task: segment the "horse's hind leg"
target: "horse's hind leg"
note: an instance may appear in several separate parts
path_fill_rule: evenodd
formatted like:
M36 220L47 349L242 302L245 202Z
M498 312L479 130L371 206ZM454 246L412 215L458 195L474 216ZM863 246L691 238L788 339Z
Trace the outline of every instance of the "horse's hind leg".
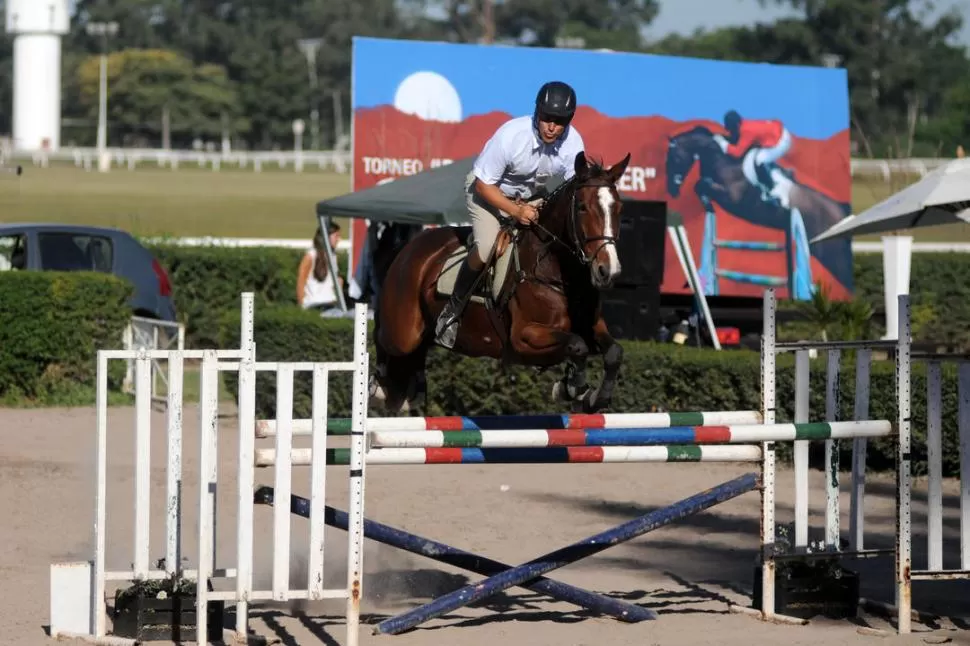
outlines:
M426 402L426 384L425 365L427 349L422 346L412 354L401 356L396 356L378 352L378 373L372 383L371 389L372 401L383 404L384 411L389 414L407 413L422 409Z
M589 391L586 369L589 349L582 337L550 326L538 324L529 324L513 335L513 348L518 355L525 357L528 362L536 363L553 364L565 361L565 369L563 378L554 384L552 390L552 399L556 402L571 403L579 402Z
M423 414L427 405L427 392L426 363L428 348L425 344L406 358L407 364L405 370L407 376L402 380L405 384L404 393L405 400L401 411L416 414Z
M589 392L584 399L585 412L595 412L609 407L623 357L623 349L610 334L604 320L600 318L594 326L594 339L600 352L603 356L604 375L599 387Z

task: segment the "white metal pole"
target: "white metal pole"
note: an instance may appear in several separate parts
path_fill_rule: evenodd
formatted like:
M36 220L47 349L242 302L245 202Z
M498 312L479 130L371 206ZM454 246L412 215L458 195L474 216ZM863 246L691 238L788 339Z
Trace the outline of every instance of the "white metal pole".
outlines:
M97 142L99 165L99 172L107 172L110 168L110 161L107 154L106 145L107 111L107 54L102 52L100 59L99 114L99 119L97 137Z

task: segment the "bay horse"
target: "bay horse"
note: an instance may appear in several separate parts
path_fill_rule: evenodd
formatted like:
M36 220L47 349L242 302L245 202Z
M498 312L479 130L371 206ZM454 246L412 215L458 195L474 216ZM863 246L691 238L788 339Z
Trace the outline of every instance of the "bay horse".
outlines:
M546 368L566 362L564 376L552 388L552 400L569 404L574 411L593 412L609 406L624 351L612 337L602 316L599 290L609 286L621 270L616 250L621 203L616 184L629 162L630 154L608 169L579 153L574 163L575 175L552 191L537 210L538 218L527 228L510 219L503 226L486 267L463 312L453 352L470 357L488 357L501 360L503 366L515 364ZM434 341L435 321L443 307L468 246L471 226L434 228L421 232L401 247L389 267L375 313L376 373L371 381L372 402L383 405L388 412L412 411L426 403L425 362ZM603 356L604 376L598 388L587 384L586 367L589 355Z
M743 172L744 159L725 153L726 140L701 124L689 130L668 138L666 160L667 192L674 198L678 197L682 185L695 163L699 163L699 178L693 189L708 215L714 215L714 201L730 213L756 225L786 231L789 277L793 274L791 213L789 209L763 198L761 189L751 184ZM789 207L799 209L807 238L803 243L807 253L817 258L840 283L848 287L852 280L852 258L849 239L835 239L813 245L809 251L807 242L849 215L851 210L851 204L836 201L820 192L790 179L790 171L782 170L786 177L779 179L789 187ZM755 154L752 148L746 155Z

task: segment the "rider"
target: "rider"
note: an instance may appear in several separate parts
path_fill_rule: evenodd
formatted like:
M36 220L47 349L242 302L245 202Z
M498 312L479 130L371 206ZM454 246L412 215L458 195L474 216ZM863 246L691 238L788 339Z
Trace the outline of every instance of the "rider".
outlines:
M724 127L729 132L727 139L730 144L725 152L742 159L752 147L759 147L749 163L746 158L741 168L749 182L782 201L782 196L776 192L776 183L771 174L771 166L789 151L792 141L790 133L780 120L772 119L756 120L742 118L736 110L730 110L724 115ZM759 179L757 167L761 167L770 172L761 174L766 178L767 185Z
M437 341L445 347L452 348L457 338L458 326L468 296L484 269L500 229L500 219L513 218L523 225L529 225L537 219L537 209L532 203L543 196L546 183L552 176L562 176L564 181L573 177L576 154L584 151L584 142L578 131L570 124L576 109L576 93L568 84L558 81L544 83L537 93L533 114L514 118L503 124L485 144L465 182L466 202L474 232L473 244L460 269L452 295L438 319L436 327Z

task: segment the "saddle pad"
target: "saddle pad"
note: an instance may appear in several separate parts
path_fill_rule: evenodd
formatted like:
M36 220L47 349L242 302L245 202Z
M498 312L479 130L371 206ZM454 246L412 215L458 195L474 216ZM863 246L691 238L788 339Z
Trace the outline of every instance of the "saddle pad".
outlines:
M484 305L485 299L482 292L490 287L492 300L497 300L506 277L513 252L513 244L509 244L504 253L494 262L487 275L482 279L485 284L480 283L478 288L469 300ZM441 295L449 296L453 293L459 270L464 259L468 252L467 248L461 247L447 257L443 265L442 271L438 278L436 292Z

